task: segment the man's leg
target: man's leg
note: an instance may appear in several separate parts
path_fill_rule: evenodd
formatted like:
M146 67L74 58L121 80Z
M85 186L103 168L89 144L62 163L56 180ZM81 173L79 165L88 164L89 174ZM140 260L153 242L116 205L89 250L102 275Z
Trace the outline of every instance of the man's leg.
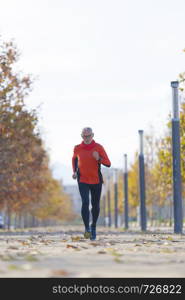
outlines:
M85 237L88 238L90 237L90 234L86 234L86 233L90 232L89 225L89 190L89 185L85 183L81 183L79 182L78 184L82 202L81 213L82 218L85 226Z
M96 224L99 216L100 210L100 202L102 186L102 183L98 183L100 184L95 184L91 185L91 199L92 211L91 209L92 215L91 233L91 239L94 240L96 239Z

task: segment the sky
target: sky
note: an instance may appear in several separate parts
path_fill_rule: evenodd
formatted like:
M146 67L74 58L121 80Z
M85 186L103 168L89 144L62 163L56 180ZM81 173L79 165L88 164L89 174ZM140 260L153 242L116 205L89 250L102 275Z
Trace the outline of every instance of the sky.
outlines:
M81 131L83 127L89 126L93 128L95 141L103 145L112 163L112 167L123 167L123 155L127 153L129 165L133 162L134 154L139 148L139 141L138 130L143 129L145 135L153 127L157 136L162 135L165 130L168 116L172 109L172 94L170 82L178 79L179 72L185 72L185 54L183 50L185 46L185 0L179 0L78 0L7 0L1 2L0 35L3 40L13 39L21 54L17 68L26 74L32 74L35 79L33 90L26 100L29 109L38 107L39 115L39 126L44 143L49 155L51 166L58 166L57 176L61 177L65 184L71 184L71 161L74 145L81 143Z

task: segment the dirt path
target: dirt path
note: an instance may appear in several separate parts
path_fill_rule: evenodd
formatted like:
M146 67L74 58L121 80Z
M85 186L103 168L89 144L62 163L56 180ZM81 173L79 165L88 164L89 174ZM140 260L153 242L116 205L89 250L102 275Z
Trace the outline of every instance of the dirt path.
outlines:
M177 235L165 230L153 230L146 233L141 233L140 230L130 230L126 232L120 229L98 227L98 236L96 241L85 240L83 237L83 227L79 226L65 226L54 228L40 228L32 230L16 231L9 232L5 231L0 231L0 277L8 278L12 277L72 277L78 278L85 277L112 277L110 278L120 277L124 278L131 277L185 277L185 235Z

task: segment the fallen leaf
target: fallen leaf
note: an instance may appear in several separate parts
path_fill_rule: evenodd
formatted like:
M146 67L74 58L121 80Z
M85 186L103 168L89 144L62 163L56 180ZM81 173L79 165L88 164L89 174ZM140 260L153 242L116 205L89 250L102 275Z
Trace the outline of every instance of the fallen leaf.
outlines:
M72 241L77 241L81 240L81 237L77 236L75 237L71 237Z
M67 244L66 247L69 248L78 249L78 247L73 245Z
M32 242L32 240L36 240L38 239L34 236L29 237L29 238Z
M100 254L106 254L107 252L103 250L101 250L96 253Z
M176 252L170 249L166 248L167 249L161 249L160 252L165 253L174 253Z
M30 244L30 242L22 241L21 240L21 244L25 246L31 245Z
M115 257L114 260L116 263L123 263L123 262L119 257Z
M15 258L15 257L9 254L4 254L6 255L0 255L0 259L4 261L8 261L16 259Z
M38 258L33 255L29 255L31 254L25 256L25 260L30 261L38 261Z
M173 241L173 239L170 235L169 237L168 235L167 240L172 241Z
M8 265L8 269L11 270L20 270L20 267L18 265L10 264L12 265Z
M18 250L19 248L14 246L10 246L6 249Z
M115 251L114 250L114 248L106 248L106 251L109 252Z
M70 274L68 271L61 269L57 270L52 271L52 275L55 276L69 276Z
M90 245L92 245L96 247L97 246L102 245L97 243L97 242L91 242Z
M109 248L108 251L111 255L118 257L120 257L124 255L122 254L117 252L115 249Z

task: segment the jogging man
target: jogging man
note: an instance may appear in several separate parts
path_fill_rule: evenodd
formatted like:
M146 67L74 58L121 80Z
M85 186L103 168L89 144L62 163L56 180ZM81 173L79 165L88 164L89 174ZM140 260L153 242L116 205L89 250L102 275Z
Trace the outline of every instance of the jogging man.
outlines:
M107 167L111 167L111 163L104 149L101 145L97 143L93 140L94 134L90 127L85 127L82 131L81 136L83 140L81 144L74 146L74 153L72 158L73 176L72 174L73 179L77 179L78 183L79 191L81 196L82 202L81 213L83 221L85 226L85 230L84 237L92 240L96 240L96 224L99 216L100 208L100 201L103 179L101 172L101 164ZM91 201L92 211L91 209L92 217L92 223L90 227L89 223L89 193L91 193Z

